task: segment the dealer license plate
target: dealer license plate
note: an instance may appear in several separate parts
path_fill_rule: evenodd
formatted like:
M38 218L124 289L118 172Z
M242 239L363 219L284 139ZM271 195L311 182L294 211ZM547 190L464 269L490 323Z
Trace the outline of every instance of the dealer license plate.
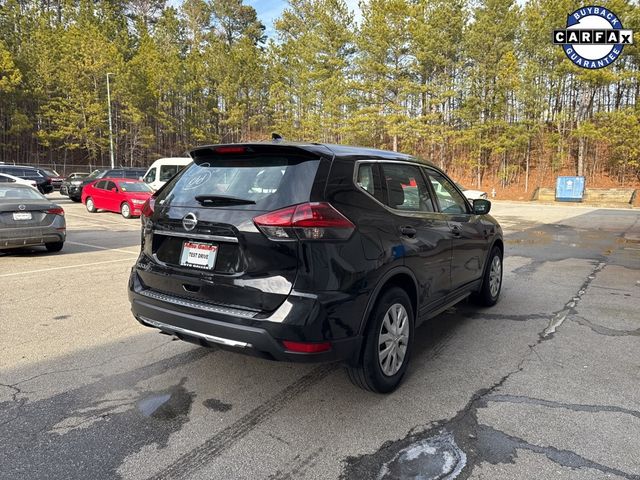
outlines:
M17 212L13 213L13 219L17 221L22 220L31 220L32 216L31 212Z
M204 243L189 242L188 241L183 244L180 262L180 265L204 269L214 269L218 246Z

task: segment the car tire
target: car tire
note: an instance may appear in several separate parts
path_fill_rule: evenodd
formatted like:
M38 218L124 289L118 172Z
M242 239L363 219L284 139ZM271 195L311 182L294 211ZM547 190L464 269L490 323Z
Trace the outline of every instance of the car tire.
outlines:
M415 323L412 305L407 293L399 287L393 287L384 292L377 302L371 314L365 335L362 354L359 365L355 367L347 367L347 372L350 379L356 386L377 393L389 393L395 390L400 384L406 372L410 357ZM394 356L400 363L394 362Z
M120 207L120 212L123 217L129 220L132 216L131 212L131 208L128 203L129 202L123 202Z
M98 210L95 207L95 205L93 200L91 197L87 197L85 201L85 205L88 212L93 213L94 213Z
M499 247L494 246L491 251L484 274L481 289L474 296L474 300L479 304L485 306L492 306L496 304L499 298L502 285L503 263L503 253Z
M65 242L51 242L45 244L47 251L52 252L58 252L62 250L64 243Z
M81 202L81 198L77 197L70 197L72 196L68 197L74 202L78 203Z

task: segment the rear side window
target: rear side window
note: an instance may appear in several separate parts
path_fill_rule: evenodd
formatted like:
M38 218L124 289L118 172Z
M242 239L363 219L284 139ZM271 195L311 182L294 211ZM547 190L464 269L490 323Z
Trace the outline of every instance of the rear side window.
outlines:
M419 212L434 212L434 207L429 190L419 167L414 165L389 163L385 163L382 167L388 195L388 203L389 207L399 210Z
M107 181L98 181L94 186L95 188L100 189L105 189L106 187Z
M231 208L239 208L261 210L271 210L308 201L320 160L293 156L256 155L239 157L235 156L216 157L209 160L202 160L187 167L180 176L161 192L158 198L159 204L183 206L198 206L202 204L195 199L199 196L224 197L255 202L255 204L235 205Z
M179 171L180 167L176 165L162 165L160 168L160 176L159 180L163 182L165 182L172 178L175 174Z

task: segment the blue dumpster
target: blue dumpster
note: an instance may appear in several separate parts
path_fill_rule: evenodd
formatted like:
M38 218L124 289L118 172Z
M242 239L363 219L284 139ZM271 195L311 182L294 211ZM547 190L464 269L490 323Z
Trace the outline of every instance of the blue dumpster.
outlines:
M561 176L557 178L555 197L556 201L563 201L580 202L583 200L585 180L585 177L581 176Z

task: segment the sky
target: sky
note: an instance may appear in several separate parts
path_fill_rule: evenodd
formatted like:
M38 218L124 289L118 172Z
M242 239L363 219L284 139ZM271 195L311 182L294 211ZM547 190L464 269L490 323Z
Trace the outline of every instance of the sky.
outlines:
M266 27L266 34L273 39L274 35L273 22L280 16L282 12L288 5L288 1L284 0L244 0L244 3L253 7L256 11L259 19ZM356 23L361 18L360 11L358 6L359 0L345 0L349 9L355 13L355 17ZM176 7L182 3L182 0L168 0L168 4Z
M252 6L256 10L258 17L266 27L268 36L272 36L273 30L273 23L275 19L277 19L289 3L285 0L245 0L245 4ZM356 13L355 17L357 22L359 19L359 10L358 6L359 0L346 0L347 7Z

